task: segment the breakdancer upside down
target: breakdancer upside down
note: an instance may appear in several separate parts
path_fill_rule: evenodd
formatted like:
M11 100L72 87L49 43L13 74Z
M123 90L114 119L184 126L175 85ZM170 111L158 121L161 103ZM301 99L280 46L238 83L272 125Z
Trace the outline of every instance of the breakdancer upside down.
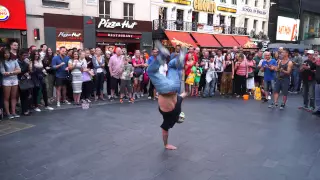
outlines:
M186 93L182 93L181 95L178 95L178 92L180 92L181 80L181 76L180 71L183 67L184 64L185 52L180 52L180 56L173 59L169 62L168 67L169 68L167 76L162 75L159 71L159 66L165 63L166 59L169 55L169 51L163 47L161 43L158 40L155 44L157 48L158 48L160 52L156 59L150 64L147 70L148 75L156 89L159 94L158 102L159 106L159 110L163 117L163 122L161 126L162 130L163 139L164 145L166 149L173 150L177 149L175 146L168 144L168 133L169 129L173 127L176 122L178 122L181 111L181 106L183 98L186 96Z

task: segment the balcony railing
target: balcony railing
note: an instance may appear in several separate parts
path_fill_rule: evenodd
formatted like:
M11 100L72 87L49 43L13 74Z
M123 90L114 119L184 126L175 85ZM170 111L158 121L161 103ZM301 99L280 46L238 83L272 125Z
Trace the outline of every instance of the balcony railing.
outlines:
M220 25L220 26L200 24L196 22L188 22L182 21L176 20L178 21L170 20L153 20L153 30L173 30L177 31L196 32L205 32L210 33L225 34L244 35L248 35L247 30L247 28L228 26Z

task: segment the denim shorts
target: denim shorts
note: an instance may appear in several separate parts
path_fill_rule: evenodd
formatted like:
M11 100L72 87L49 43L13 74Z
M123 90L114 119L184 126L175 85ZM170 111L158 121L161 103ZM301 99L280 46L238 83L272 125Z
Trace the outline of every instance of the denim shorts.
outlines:
M267 91L271 91L275 90L275 80L272 80L268 81L264 80L264 90Z
M13 86L17 86L18 84L18 79L5 79L4 78L3 83L2 85L8 87Z
M282 92L283 96L287 96L288 94L289 87L290 81L290 79L288 78L284 78L282 79L278 79L276 80L274 92L279 93L280 93L280 91Z

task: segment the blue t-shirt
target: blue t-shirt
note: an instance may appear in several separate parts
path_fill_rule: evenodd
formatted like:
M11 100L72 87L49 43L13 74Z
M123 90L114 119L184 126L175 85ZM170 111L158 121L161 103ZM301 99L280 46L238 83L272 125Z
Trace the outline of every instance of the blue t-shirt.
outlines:
M264 80L267 81L275 80L275 75L276 75L275 71L273 71L268 68L264 68ZM273 65L271 66L277 66L277 61L275 59L271 59L268 63L265 59L262 63L262 67Z
M149 58L147 62L148 66L149 65L154 61L154 56L153 56L149 57Z
M63 58L59 55L55 56L54 56L52 60L52 66L56 71L56 77L59 78L66 78L68 74L68 71L65 70L68 65L69 59L71 59L67 56L66 56L62 59ZM62 66L58 68L56 68L56 66L62 63L62 62L66 63Z

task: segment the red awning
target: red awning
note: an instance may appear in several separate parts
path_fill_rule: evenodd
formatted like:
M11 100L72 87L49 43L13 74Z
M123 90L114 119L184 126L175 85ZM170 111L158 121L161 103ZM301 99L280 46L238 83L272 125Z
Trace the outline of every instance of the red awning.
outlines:
M191 34L197 42L201 47L216 47L220 48L221 46L218 41L214 38L212 34L198 33L191 33Z
M188 32L184 32L168 31L166 29L165 33L173 46L179 45L187 47L192 47L190 46L197 47L197 45L196 44Z
M257 48L257 46L250 40L248 36L233 36L235 40L239 43L241 47L246 48Z
M215 34L214 36L223 47L228 47L239 46L239 45L231 35L227 35Z

